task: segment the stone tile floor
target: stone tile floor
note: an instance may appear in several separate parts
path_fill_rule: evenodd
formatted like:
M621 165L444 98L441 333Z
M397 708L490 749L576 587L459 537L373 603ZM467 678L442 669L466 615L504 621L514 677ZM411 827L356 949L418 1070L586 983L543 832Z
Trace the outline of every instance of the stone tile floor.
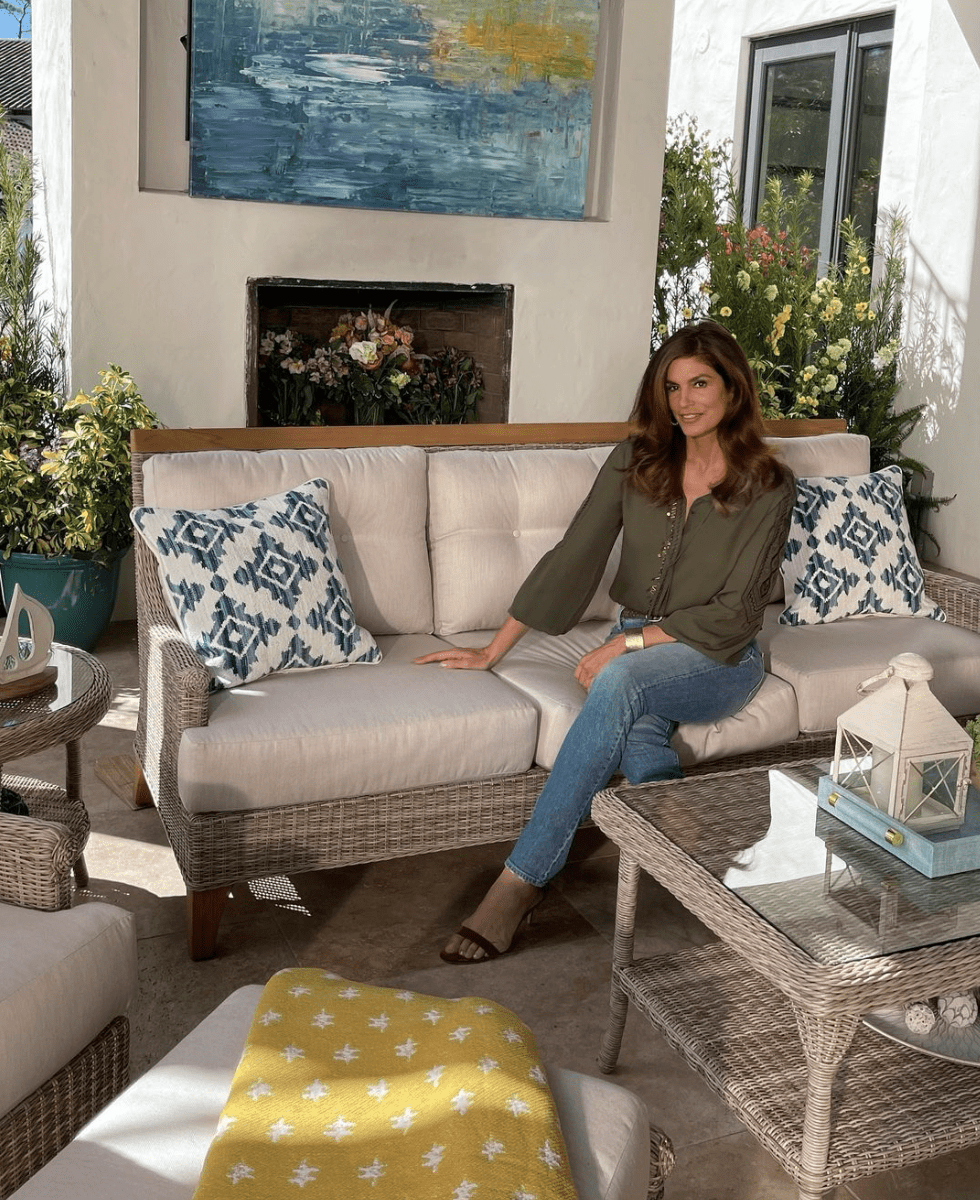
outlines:
M545 1060L597 1075L596 1054L606 1019L617 852L595 829L580 833L570 862L531 926L520 935L520 952L478 967L444 965L436 954L444 938L472 908L499 868L507 847L489 846L266 881L235 891L222 921L218 957L195 964L187 958L183 928L183 885L155 810L130 810L94 772L98 760L131 753L138 701L135 624L115 623L95 651L111 671L115 695L107 717L83 739L83 790L93 827L86 854L92 882L85 898L108 900L133 911L137 921L140 990L133 1014L133 1076L146 1070L229 993L243 984L264 982L274 971L287 966L320 966L361 981L396 985L445 996L477 994L510 1006L534 1031ZM641 1018L631 1013L615 1080L645 1100L651 1120L670 1134L678 1161L667 1185L667 1200L790 1200L797 1195L791 1181L673 1051ZM980 1151L969 1151L858 1182L834 1193L838 1200L976 1200L980 1195ZM649 953L709 941L711 934L646 877L640 903L638 953ZM17 762L16 772L63 781L64 754L52 751Z

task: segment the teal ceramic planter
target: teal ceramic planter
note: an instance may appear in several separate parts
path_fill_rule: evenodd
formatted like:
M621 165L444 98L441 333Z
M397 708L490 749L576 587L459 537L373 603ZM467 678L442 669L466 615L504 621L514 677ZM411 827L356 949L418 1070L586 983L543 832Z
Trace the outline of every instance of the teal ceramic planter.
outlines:
M76 559L69 556L46 557L27 553L14 553L6 560L0 560L0 580L5 608L9 604L15 585L19 584L23 592L37 600L49 610L54 621L56 641L88 650L92 648L108 626L116 599L120 565L126 551L119 551L107 566L91 560Z

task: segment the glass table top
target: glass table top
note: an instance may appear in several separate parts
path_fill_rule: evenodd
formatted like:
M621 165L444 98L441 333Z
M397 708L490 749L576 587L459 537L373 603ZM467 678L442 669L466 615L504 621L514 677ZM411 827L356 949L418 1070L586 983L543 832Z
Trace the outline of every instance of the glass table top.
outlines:
M12 729L48 716L66 708L86 696L93 683L95 676L87 657L78 651L66 646L54 644L48 665L57 668L56 678L47 686L35 694L15 699L0 700L0 730Z
M930 880L816 805L817 780L831 764L796 764L778 771L757 770L688 779L682 786L613 787L617 796L814 960L828 964L857 961L980 935L980 870Z

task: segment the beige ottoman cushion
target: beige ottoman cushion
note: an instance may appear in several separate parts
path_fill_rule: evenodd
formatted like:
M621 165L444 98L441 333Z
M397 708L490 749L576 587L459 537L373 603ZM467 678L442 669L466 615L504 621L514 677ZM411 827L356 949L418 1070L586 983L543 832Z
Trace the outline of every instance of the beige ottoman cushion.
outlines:
M316 668L281 672L213 696L209 724L184 731L177 759L181 801L190 812L234 811L329 800L523 772L532 765L538 716L529 699L488 672L448 671L436 665L415 666L413 658L445 647L445 643L425 634L378 638L383 661L368 668Z
M15 1200L158 1200L187 1200L191 1198L230 1086L262 987L255 985L237 990L153 1068L95 1118L72 1143L15 1194ZM634 1095L611 1083L569 1071L547 1070L556 1098L579 1200L645 1200L649 1166L649 1133L645 1108Z
M240 452L223 451L151 456L144 464L144 504L195 510L218 508L281 493L309 479L324 478L330 485L331 528L358 622L374 634L432 632L431 581L426 542L426 453L419 448L403 446L332 450Z
M109 904L92 903L57 912L42 912L1 904L0 911L0 1027L4 1032L3 1058L0 1070L0 1113L5 1113L40 1086L92 1041L115 1017L126 1013L137 989L135 925L132 914Z

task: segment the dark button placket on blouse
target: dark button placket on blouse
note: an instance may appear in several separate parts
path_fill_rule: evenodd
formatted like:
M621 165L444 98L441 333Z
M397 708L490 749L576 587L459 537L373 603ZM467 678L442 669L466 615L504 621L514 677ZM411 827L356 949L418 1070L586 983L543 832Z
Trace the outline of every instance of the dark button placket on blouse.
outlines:
M662 610L665 596L669 593L669 580L671 571L679 553L686 511L684 501L675 499L667 509L667 534L663 545L658 553L660 565L656 575L648 590L647 618L653 623L659 623L665 615Z

